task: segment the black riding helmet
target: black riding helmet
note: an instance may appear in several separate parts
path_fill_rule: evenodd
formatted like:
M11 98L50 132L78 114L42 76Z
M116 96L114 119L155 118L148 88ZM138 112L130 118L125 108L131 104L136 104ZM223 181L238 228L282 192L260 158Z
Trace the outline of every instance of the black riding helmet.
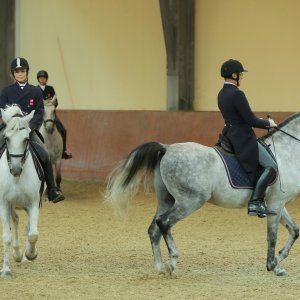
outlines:
M238 61L233 59L230 59L228 60L222 64L221 69L221 76L225 78L229 78L233 79L232 76L233 73L237 73L238 74L243 72L247 72L247 70L245 70L242 64Z
M40 77L46 77L44 78L48 79L48 75L47 71L43 70L40 70L37 74L37 79Z
M26 69L28 74L29 69L29 65L26 59L19 57L15 58L11 63L11 72L14 73L12 72L18 69Z

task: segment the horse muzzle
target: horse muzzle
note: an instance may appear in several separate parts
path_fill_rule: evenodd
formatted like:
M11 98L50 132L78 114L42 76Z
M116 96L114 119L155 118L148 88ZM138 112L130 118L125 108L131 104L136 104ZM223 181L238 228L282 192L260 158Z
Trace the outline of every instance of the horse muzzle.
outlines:
M20 176L22 172L22 167L11 167L10 170L10 172L15 178L20 177Z

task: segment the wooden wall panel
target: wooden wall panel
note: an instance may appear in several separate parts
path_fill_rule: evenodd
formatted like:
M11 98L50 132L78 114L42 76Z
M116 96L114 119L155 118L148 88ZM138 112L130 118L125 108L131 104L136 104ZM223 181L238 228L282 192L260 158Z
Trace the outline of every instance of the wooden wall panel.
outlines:
M109 173L118 162L126 157L133 148L145 142L156 141L167 144L174 143L192 141L204 144L210 146L214 145L223 126L223 120L219 112L182 112L138 111L72 111L65 110L63 111L58 111L58 115L68 131L68 149L74 156L71 160L63 161L62 170L62 176L66 178L77 179L95 179L104 180ZM273 113L272 116L277 123L285 119L290 113ZM258 136L264 135L265 130L256 130ZM259 113L258 116L265 117L268 113Z

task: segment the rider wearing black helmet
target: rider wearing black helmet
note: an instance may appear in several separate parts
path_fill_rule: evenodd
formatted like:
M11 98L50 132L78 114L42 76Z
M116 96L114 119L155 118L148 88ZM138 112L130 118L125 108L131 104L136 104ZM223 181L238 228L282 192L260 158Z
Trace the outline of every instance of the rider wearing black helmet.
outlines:
M221 75L225 80L224 85L218 95L218 106L221 112L225 122L225 126L222 133L230 140L236 155L238 159L248 174L250 179L255 180L256 184L248 204L248 214L263 217L274 213L266 208L264 199L266 190L270 182L273 178L277 171L277 165L268 152L257 140L255 133L251 127L266 129L277 126L272 119L265 120L256 117L252 111L245 95L238 87L239 87L243 78L243 73L247 72L239 61L231 59L223 63L221 67ZM259 164L263 170L257 175Z
M0 108L5 109L6 105L11 105L15 104L19 105L21 109L24 113L28 114L33 110L35 111L34 115L29 124L31 131L30 136L31 144L41 158L45 176L45 180L48 188L48 198L55 203L64 199L63 194L55 188L52 166L49 157L48 153L44 147L43 143L37 133L43 121L44 106L42 93L39 88L28 83L28 79L29 65L26 59L18 57L11 62L11 72L15 80L15 83L4 88L0 96ZM0 145L4 143L3 131L6 126L2 125L0 133Z
M40 88L42 92L44 100L51 99L56 95L55 91L53 87L49 85L47 85L48 79L48 75L47 71L43 70L40 70L37 74L37 79L39 83L38 85ZM55 114L55 122L57 129L61 135L62 136L63 144L63 151L62 158L64 159L68 159L72 158L72 154L67 152L66 147L67 132L65 128L59 118ZM56 96L56 108L58 105L58 100Z

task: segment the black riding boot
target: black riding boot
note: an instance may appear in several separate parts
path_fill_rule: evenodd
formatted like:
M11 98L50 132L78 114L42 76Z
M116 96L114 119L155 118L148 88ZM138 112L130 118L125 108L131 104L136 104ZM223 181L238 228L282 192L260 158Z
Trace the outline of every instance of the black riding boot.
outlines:
M71 159L72 157L72 153L68 153L66 149L66 134L64 135L62 135L63 143L63 149L62 158L68 160L66 159Z
M42 161L43 171L44 169L45 180L47 185L47 189L48 199L54 203L64 200L64 195L55 187L53 175L53 171L52 167L47 151L41 145L36 142L32 141L31 143L34 149L38 154Z
M60 120L56 115L55 122L56 126L59 133L61 134L63 142L63 149L62 158L67 160L72 158L72 154L67 152L66 147L66 138L67 132Z
M257 181L249 202L248 205L248 214L251 216L257 216L262 218L267 216L268 215L275 215L277 214L273 211L268 210L266 206L264 201L265 193L266 190L273 177L275 176L276 172L273 167L268 167L266 168L265 168Z

